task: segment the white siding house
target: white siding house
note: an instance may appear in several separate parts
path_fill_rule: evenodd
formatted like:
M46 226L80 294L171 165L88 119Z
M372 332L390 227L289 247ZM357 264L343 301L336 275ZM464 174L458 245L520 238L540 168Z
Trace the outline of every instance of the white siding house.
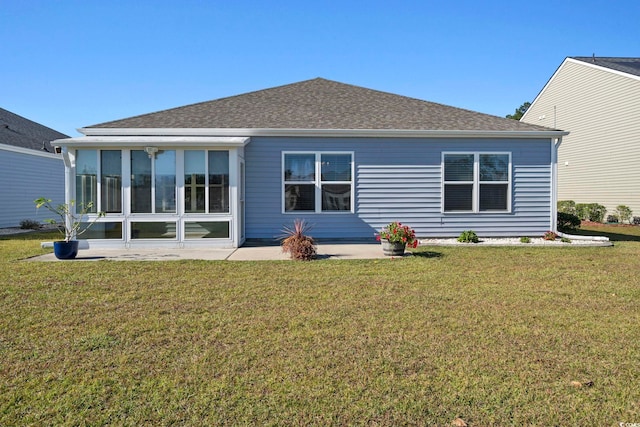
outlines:
M563 62L533 102L520 121L527 123L560 128L571 132L563 140L558 152L558 200L572 200L578 203L599 203L607 208L608 214L612 214L617 205L628 205L633 211L635 216L640 216L640 99L640 58L567 57Z
M0 108L0 227L17 227L22 220L29 219L41 222L46 218L43 212L37 212L33 201L37 198L43 196L51 199L58 203L64 203L64 166L61 155L55 154L50 144L52 140L66 137L66 135Z

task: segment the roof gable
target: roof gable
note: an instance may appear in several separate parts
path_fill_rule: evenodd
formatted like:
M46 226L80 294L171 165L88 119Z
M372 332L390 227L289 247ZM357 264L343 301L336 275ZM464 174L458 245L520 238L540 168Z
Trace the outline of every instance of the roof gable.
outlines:
M24 148L42 151L53 152L50 142L57 139L68 138L68 136L45 126L0 108L0 144L4 144Z
M608 57L566 57L533 100L529 108L524 114L520 120L522 122L527 122L531 121L529 117L535 109L539 101L544 95L549 87L560 77L570 64L576 64L583 67L586 67L610 73L609 75L618 75L630 78L634 80L640 80L640 58Z
M169 129L196 128L219 129L347 129L396 130L532 131L546 131L550 128L523 123L513 120L351 85L319 78L195 104L95 125L87 128L133 129L138 128Z

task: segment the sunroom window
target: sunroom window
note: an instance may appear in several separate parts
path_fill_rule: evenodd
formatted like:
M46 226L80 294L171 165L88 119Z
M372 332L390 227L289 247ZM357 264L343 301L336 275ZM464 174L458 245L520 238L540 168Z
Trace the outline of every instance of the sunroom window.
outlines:
M93 201L92 214L99 210L109 213L122 213L122 173L121 150L76 150L76 203L77 209Z
M444 212L509 212L511 207L510 193L511 183L511 175L510 171L511 157L510 153L443 153L443 160L444 175L443 208Z
M297 152L293 153L283 153L283 212L352 212L353 176L353 154L342 152Z
M229 151L184 150L184 168L185 174L184 178L185 192L184 208L186 213L229 213L230 209L229 201L230 197L229 176Z
M154 155L150 156L143 150L131 150L131 212L136 213L176 213L176 150L163 150Z

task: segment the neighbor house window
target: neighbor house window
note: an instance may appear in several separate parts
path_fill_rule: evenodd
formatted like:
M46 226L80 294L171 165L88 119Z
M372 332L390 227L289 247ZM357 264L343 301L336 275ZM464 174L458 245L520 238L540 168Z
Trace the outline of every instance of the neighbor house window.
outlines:
M109 213L122 213L122 166L120 150L76 150L76 194L75 198L78 210L81 205L93 202L92 212L103 211Z
M283 212L351 212L353 201L353 154L341 152L297 152L293 153L283 153Z
M444 212L509 212L511 207L510 199L511 177L511 153L443 153L443 173L444 177L443 206Z

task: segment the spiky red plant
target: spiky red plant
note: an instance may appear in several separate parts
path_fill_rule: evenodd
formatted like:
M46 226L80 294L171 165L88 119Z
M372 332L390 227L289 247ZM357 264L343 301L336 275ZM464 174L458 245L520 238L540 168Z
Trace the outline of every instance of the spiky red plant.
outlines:
M311 260L316 258L317 250L315 243L312 237L305 235L311 229L304 220L299 219L295 219L293 227L285 226L282 231L281 244L283 252L289 253L292 259L301 260Z

